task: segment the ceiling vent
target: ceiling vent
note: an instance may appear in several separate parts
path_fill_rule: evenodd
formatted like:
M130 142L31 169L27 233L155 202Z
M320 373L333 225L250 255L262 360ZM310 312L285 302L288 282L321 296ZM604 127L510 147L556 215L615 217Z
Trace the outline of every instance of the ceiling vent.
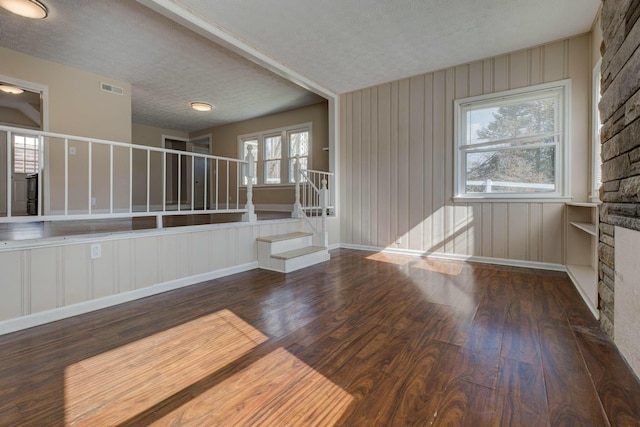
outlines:
M123 88L103 82L101 82L101 90L119 95L123 95L124 91Z

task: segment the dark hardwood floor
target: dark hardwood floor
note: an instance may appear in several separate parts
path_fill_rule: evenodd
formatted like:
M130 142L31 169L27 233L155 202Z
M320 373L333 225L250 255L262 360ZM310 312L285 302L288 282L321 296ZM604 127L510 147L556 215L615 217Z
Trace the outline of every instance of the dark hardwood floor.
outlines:
M109 425L149 425L370 426L439 425L462 426L640 426L640 385L610 340L602 332L564 273L341 250L333 251L331 261L291 274L254 270L0 337L0 426Z

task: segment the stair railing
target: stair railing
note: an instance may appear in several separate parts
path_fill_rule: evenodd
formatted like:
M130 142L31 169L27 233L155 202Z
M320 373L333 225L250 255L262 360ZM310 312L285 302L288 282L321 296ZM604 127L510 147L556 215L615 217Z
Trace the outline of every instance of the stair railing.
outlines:
M314 231L319 236L323 246L328 247L328 241L327 216L332 209L330 189L328 187L329 178L334 175L333 173L308 169L304 169L300 168L300 157L296 156L294 164L295 200L292 217L297 218L304 218ZM311 218L321 217L321 228L319 231Z

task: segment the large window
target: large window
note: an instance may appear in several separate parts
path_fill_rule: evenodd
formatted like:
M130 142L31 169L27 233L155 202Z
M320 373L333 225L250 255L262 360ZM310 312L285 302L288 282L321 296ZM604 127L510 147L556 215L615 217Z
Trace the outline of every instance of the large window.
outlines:
M18 135L14 135L13 140L13 163L14 173L31 174L38 172L38 159L39 155L38 138L34 136Z
M456 171L456 197L483 198L551 198L566 197L568 193L568 178L565 173L568 147L567 123L570 82L566 80L558 82L464 99L455 101L456 139L455 161Z
M294 182L294 160L297 154L300 158L300 165L302 169L310 168L311 160L311 123L307 123L288 127L239 136L240 153L243 160L245 158L249 145L254 147L253 153L256 161L256 177L253 182L259 185L267 185L288 184ZM243 177L243 185L247 185L247 180ZM245 171L243 166L243 176Z

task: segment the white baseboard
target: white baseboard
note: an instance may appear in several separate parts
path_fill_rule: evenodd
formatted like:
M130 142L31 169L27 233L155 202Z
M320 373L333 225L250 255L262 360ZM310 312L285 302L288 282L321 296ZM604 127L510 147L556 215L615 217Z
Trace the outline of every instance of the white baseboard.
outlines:
M546 270L566 272L566 266L559 264L498 258L474 256L436 252L423 251L406 249L392 248L385 248L362 245L357 245L341 243L339 246L346 249L381 252L426 257L431 258L474 262L490 264Z
M247 271L258 268L258 262L250 262L201 274L156 284L148 287L66 306L0 322L0 335L6 334L56 321L143 298L210 280Z

